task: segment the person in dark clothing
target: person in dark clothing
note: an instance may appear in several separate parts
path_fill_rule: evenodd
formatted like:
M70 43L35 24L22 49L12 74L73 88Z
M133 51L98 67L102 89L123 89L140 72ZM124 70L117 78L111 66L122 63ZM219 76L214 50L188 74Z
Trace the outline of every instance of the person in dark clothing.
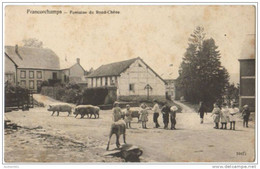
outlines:
M205 106L204 102L200 102L200 106L198 112L198 113L200 116L200 123L202 124L203 123L204 113L206 112L205 108ZM207 114L208 113L206 113L206 114Z
M243 108L242 112L243 120L243 127L248 127L248 124L250 113L248 105L244 105Z
M164 127L164 129L168 129L169 117L170 107L166 104L168 103L164 104L164 107L163 105L161 112L162 112Z

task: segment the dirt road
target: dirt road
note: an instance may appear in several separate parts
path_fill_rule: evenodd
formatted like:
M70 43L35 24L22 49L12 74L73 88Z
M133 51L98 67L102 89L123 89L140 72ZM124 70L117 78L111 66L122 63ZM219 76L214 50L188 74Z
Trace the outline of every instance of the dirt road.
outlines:
M79 119L72 116L67 117L67 113L60 113L59 117L55 116L51 116L51 112L47 112L47 107L43 108L34 108L27 111L14 111L9 113L5 113L5 118L23 127L16 131L5 132L5 162L113 162L118 162L122 161L121 159L104 157L105 149L108 138L112 116L112 110L100 111L100 119ZM177 130L165 130L161 128L157 129L153 128L152 118L152 114L149 114L148 129L142 129L140 123L137 123L137 119L133 119L132 128L127 130L127 143L136 145L145 150L141 160L143 162L186 162L188 161L199 162L252 161L254 160L254 126L251 122L248 128L243 128L241 121L237 122L237 130L217 130L213 129L213 123L210 114L205 115L205 123L200 125L198 114L189 110L187 113L187 108L183 105L183 113L177 113ZM115 147L115 137L113 135L111 149ZM160 114L159 121L160 125L163 126L162 117Z

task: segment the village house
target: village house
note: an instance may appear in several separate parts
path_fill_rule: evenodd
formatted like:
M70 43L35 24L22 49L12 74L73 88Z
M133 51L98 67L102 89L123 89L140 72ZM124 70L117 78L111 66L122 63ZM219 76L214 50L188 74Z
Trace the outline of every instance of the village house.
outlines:
M244 48L241 53L241 56L239 60L240 66L240 92L239 103L240 107L241 107L246 104L248 105L251 111L255 111L255 34L249 34L246 39L244 43Z
M86 73L84 69L81 65L80 62L80 58L77 58L76 63L71 63L66 60L60 62L61 66L60 68L61 70L61 78L62 82L68 83L68 82L72 83L83 84L87 85L87 81L84 76Z
M12 83L16 85L19 85L26 88L31 90L35 93L40 86L43 81L47 81L50 83L60 83L71 82L70 79L77 81L74 79L84 78L85 71L81 66L78 59L76 64L72 65L69 67L63 66L63 69L61 69L59 57L55 54L52 50L44 48L22 47L14 46L5 46L5 82L7 81Z
M117 100L125 100L123 101L138 100L151 99L155 98L160 99L165 99L165 81L150 67L139 57L132 59L103 65L98 68L88 75L86 76L88 80L88 88L111 87L116 87Z

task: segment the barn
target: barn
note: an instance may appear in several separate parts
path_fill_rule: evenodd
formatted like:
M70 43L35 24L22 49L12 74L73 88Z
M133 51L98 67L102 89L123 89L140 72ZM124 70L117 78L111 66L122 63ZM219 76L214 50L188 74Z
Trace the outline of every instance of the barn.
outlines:
M165 91L166 93L165 85L165 81L149 66L139 57L119 62L112 63L101 66L85 77L88 79L88 88L99 88L101 87L106 88L111 87L115 87L116 89L117 100L122 101L133 101L133 100L137 101L157 99L160 100L165 100Z

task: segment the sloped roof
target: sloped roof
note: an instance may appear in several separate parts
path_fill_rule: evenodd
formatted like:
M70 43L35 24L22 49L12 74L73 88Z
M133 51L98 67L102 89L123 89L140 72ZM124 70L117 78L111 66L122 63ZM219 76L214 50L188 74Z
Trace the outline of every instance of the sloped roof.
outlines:
M59 58L52 50L45 48L22 47L18 47L18 55L15 50L15 46L5 46L5 52L18 66L18 68L26 68L45 69L58 70L60 69L60 65Z
M86 76L87 78L96 77L113 76L118 76L128 68L129 68L131 64L133 64L136 60L140 60L144 64L159 78L165 83L164 79L160 76L148 65L139 57L119 62L117 62L100 66L99 68L93 71L93 72Z
M140 59L138 58L140 57L136 58L119 62L112 63L104 65L101 66L88 75L86 76L89 77L96 77L113 76L118 76L124 71L133 63L137 60Z

